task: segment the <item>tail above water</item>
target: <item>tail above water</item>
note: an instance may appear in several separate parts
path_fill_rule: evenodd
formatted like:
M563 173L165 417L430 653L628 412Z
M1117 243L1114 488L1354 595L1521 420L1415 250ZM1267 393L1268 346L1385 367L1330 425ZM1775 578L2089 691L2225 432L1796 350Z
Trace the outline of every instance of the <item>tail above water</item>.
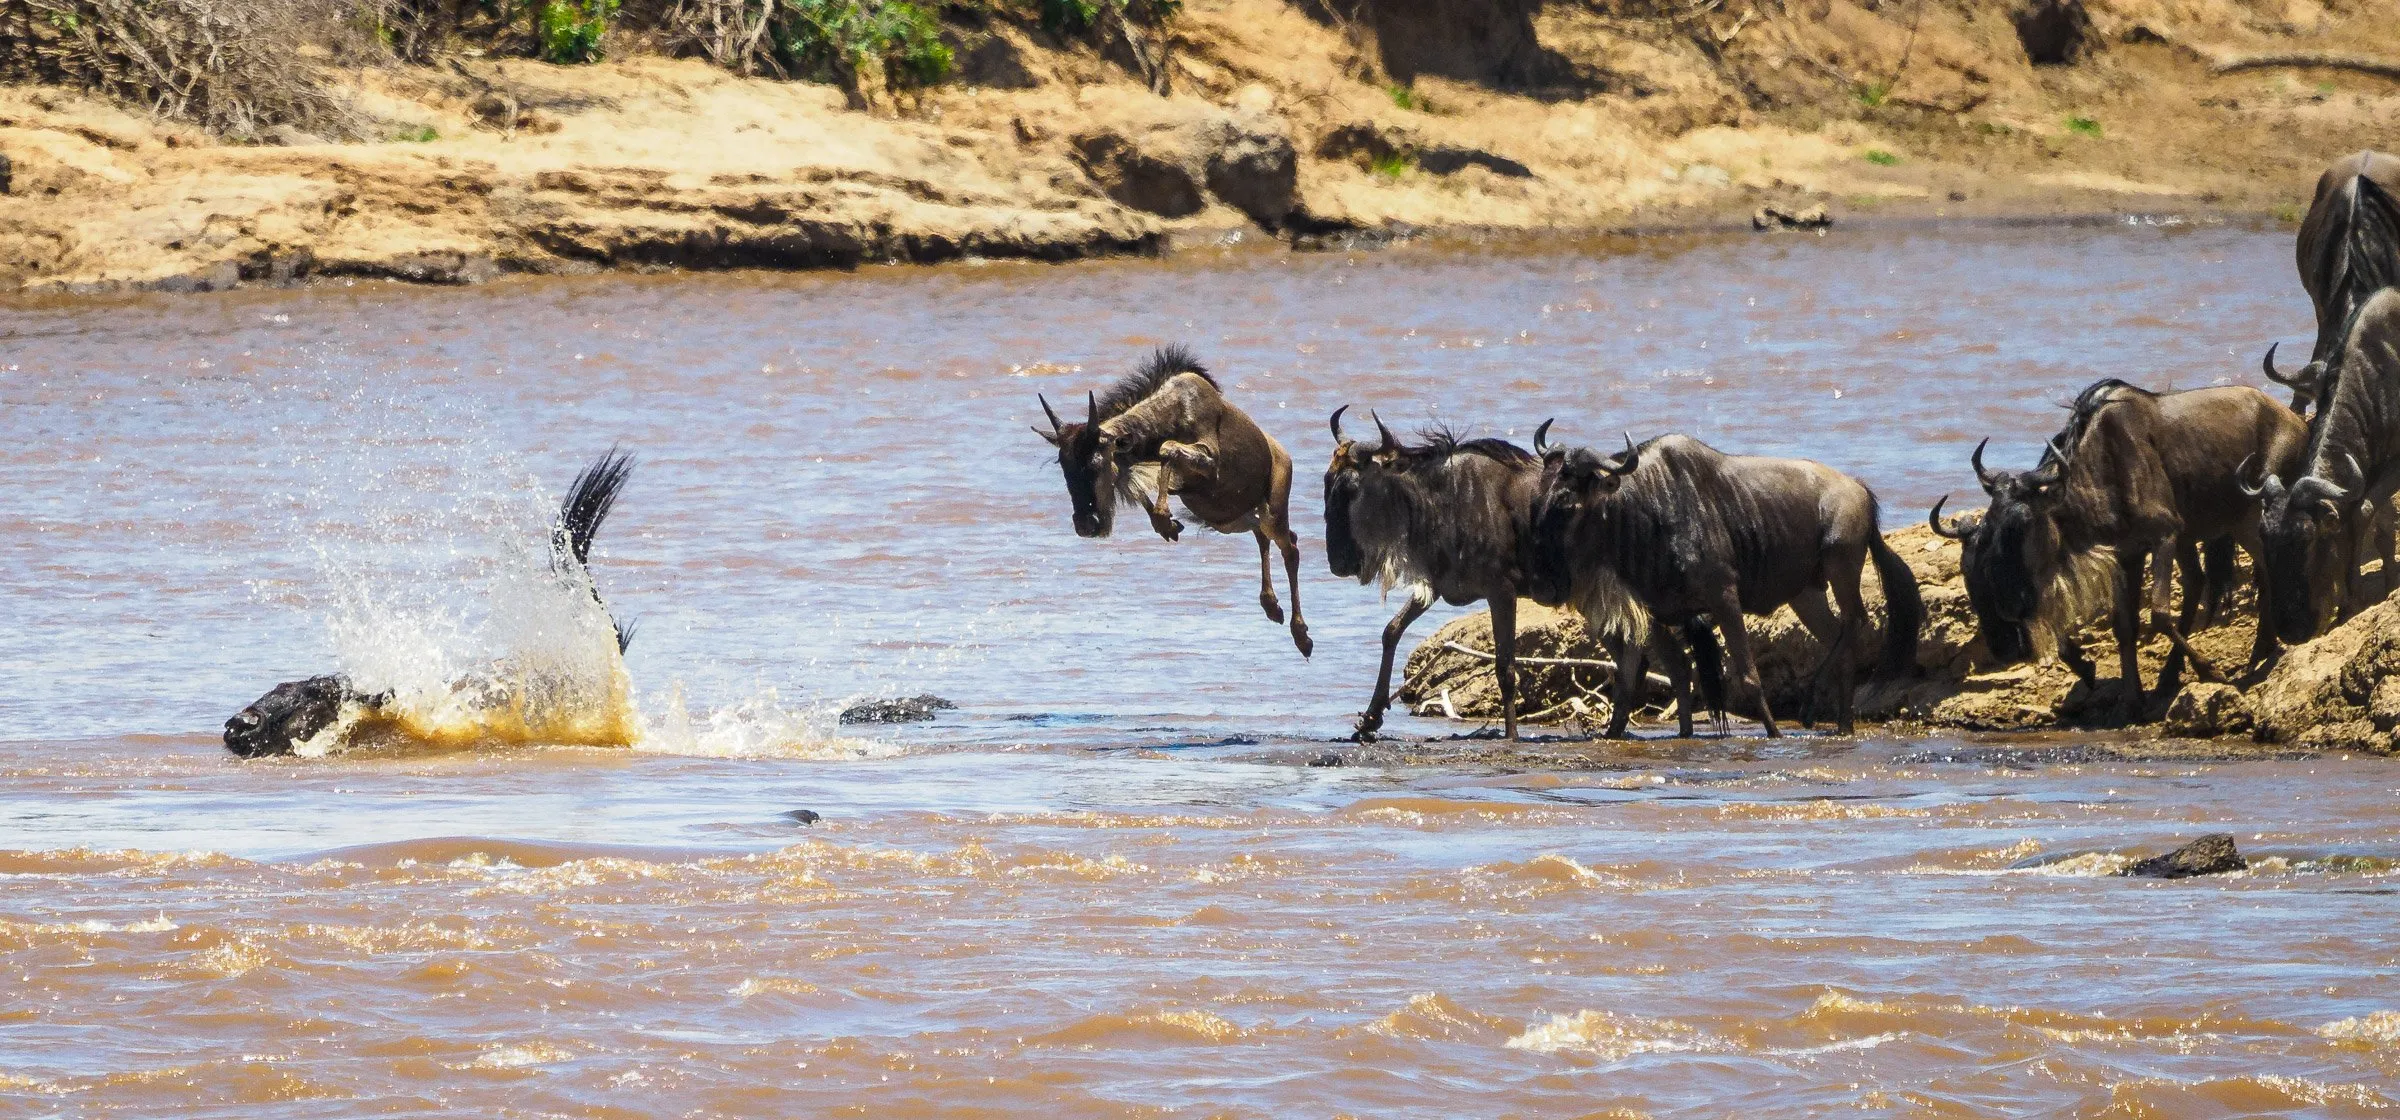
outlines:
M1886 636L1878 675L1889 680L1913 676L1918 670L1917 654L1921 631L1926 621L1926 610L1913 569L1885 542L1880 529L1878 512L1869 537L1870 554L1883 589L1887 608Z
M562 565L570 558L577 567L587 566L592 542L629 478L634 464L631 454L614 446L575 478L562 501L553 544ZM633 622L615 620L612 613L612 625L616 633L620 654L629 647L636 628ZM593 591L595 601L601 601L595 584Z

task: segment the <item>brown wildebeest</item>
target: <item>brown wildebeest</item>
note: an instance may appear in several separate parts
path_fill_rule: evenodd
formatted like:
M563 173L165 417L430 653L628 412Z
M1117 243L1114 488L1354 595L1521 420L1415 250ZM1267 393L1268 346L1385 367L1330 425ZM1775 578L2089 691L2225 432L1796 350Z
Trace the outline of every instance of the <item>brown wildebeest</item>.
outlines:
M1328 420L1336 445L1324 479L1327 560L1332 575L1405 590L1407 599L1383 630L1381 661L1374 693L1354 732L1363 741L1379 730L1390 699L1390 679L1398 644L1408 627L1438 599L1457 607L1487 601L1492 618L1495 666L1506 736L1516 738L1516 605L1523 581L1532 504L1542 480L1539 458L1499 438L1464 440L1437 428L1416 445L1404 444L1377 418L1377 442L1363 445L1342 436L1342 406ZM1690 736L1692 664L1669 638L1653 631L1640 611L1621 604L1586 619L1617 656L1616 675L1642 682L1640 639L1648 636L1675 692L1681 731ZM1712 706L1722 709L1721 677L1714 638L1702 626L1693 637L1703 690ZM1612 714L1610 735L1620 735L1630 708L1620 699ZM1537 448L1551 423L1546 420L1536 432Z
M1656 618L1710 617L1723 635L1733 678L1755 698L1767 736L1779 734L1750 649L1743 615L1765 615L1788 603L1827 650L1825 666L1837 672L1839 731L1852 733L1857 643L1866 631L1860 577L1871 556L1885 590L1890 616L1878 676L1912 674L1925 610L1912 572L1880 536L1877 500L1866 486L1834 469L1812 461L1727 455L1687 436L1667 434L1608 458L1590 449L1546 450L1543 487L1536 499L1528 585L1535 601L1553 605L1626 595ZM1840 612L1838 622L1825 596L1828 588Z
M2274 368L2275 345L2261 359L2265 376L2294 390L2292 408L2305 416L2313 403L2325 395L2321 382L2339 346L2351 314L2375 291L2400 282L2400 208L2394 208L2393 197L2400 194L2400 157L2365 150L2340 159L2320 175L2311 206L2300 227L2296 243L2296 261L2301 280L2316 312L2318 327L2309 362L2289 376Z
M2316 592L2337 579L2346 589L2340 608L2343 614L2358 608L2358 557L2400 483L2400 289L2386 288L2367 298L2353 314L2329 369L2332 390L2309 425L2301 476L2287 485L2271 476L2252 491L2263 510L2265 590L2273 596L2277 623L2285 642L2298 642L2313 636L2325 615ZM2393 559L2388 532L2381 536L2386 591L2391 587Z
M1257 541L1261 570L1260 604L1269 621L1284 621L1271 580L1270 543L1281 550L1292 600L1290 635L1304 658L1314 652L1298 593L1299 543L1287 516L1292 463L1285 449L1222 395L1214 378L1181 345L1159 348L1137 371L1110 388L1108 395L1088 394L1086 420L1064 424L1045 399L1038 398L1053 428L1036 432L1055 447L1070 497L1074 527L1081 537L1100 538L1111 534L1118 498L1142 505L1162 539L1177 541L1183 526L1170 512L1168 497L1179 498L1188 512L1219 533L1251 532Z
M2068 423L2032 471L1987 471L1979 444L1970 461L1992 503L1972 530L1944 526L1935 506L1932 523L1945 536L1969 538L1961 566L1988 651L2004 664L2032 654L2031 629L2037 626L2059 640L2060 656L2087 684L2096 682L2095 670L2066 634L2090 615L2113 581L2113 623L2125 692L2121 702L2137 717L2145 700L2138 662L2144 570L2150 571L2149 618L2175 647L2159 683L2161 696L2174 687L2185 658L2211 678L2222 675L2190 647L2186 634L2205 597L2198 559L2199 547L2228 536L2253 556L2255 578L2262 553L2257 502L2247 499L2241 473L2254 465L2283 478L2298 472L2307 426L2291 411L2252 387L2219 387L2157 394L2115 379L2103 379L2079 393ZM2269 661L2275 650L2270 605L2261 586L2259 629L2250 655L2253 666ZM2170 561L2183 568L2187 592L2181 619L2170 618L2173 596Z

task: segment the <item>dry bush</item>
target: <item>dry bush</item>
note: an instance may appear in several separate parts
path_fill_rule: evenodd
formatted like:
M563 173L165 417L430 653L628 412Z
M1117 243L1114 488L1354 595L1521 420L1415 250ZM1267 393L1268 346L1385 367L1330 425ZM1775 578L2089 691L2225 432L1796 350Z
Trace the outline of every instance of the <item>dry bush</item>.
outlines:
M188 121L233 139L258 139L274 126L287 125L332 138L358 135L366 123L327 80L322 69L331 52L355 46L357 9L342 7L342 0L0 0L0 80L78 86L170 119Z

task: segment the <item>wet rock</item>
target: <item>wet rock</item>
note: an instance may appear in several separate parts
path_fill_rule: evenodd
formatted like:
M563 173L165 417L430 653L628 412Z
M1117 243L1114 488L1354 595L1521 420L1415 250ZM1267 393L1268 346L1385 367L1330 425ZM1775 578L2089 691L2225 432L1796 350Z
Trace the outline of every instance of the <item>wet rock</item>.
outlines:
M934 719L938 711L956 709L957 704L929 693L913 697L871 700L851 705L840 714L839 722L843 724L884 724L927 721Z
M1345 762L1341 755L1335 752L1328 751L1319 754L1311 759L1307 765L1313 768L1329 768L1344 766Z
M1830 227L1832 220L1825 206L1821 204L1802 208L1787 209L1774 206L1761 206L1751 218L1754 230L1806 229L1819 230Z
M2249 696L2259 739L2323 750L2392 751L2394 727L2400 727L2400 698L2386 689L2400 674L2400 602L2388 601L2371 607L2317 639L2285 651L2272 673Z
M2092 24L2081 0L2020 0L2011 13L2011 19L2028 60L2037 65L2064 65L2076 62L2087 51L2092 35Z
M822 820L822 815L813 810L805 809L795 809L786 811L781 815L796 824L804 826L813 824Z
M2201 682L2186 686L2171 701L2165 714L2165 731L2171 735L2192 738L2206 738L2247 733L2253 728L2253 719L2247 702L2240 690L2223 683Z
M2118 873L2123 876L2173 879L2245 870L2248 862L2238 853L2232 835L2219 833L2206 835L2168 854L2138 861Z

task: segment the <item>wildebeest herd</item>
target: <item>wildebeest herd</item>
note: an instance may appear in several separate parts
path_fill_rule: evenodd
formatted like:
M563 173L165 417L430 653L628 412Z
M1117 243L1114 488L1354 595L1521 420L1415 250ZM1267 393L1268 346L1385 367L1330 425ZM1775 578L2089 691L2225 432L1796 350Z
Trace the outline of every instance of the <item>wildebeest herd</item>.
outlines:
M1945 521L1938 502L1928 517L1935 533L1962 542L1962 572L1990 661L2020 663L2045 643L2087 684L2098 678L2072 633L2106 606L2117 644L2121 700L2131 716L2178 686L2185 665L2213 680L2225 674L2190 645L2189 629L2221 612L2235 577L2234 548L2250 555L2259 620L2248 671L2368 602L2359 563L2370 546L2384 563L2375 598L2391 591L2392 495L2400 485L2400 158L2360 152L2325 171L2298 237L2297 264L2320 324L2309 363L2286 376L2266 351L2265 374L2294 391L2290 408L2247 386L2154 392L2111 378L2085 388L2034 466L2022 472L1987 468L1980 443L1969 462L1990 503L1984 512ZM1666 434L1615 452L1548 446L1545 419L1531 448L1439 430L1408 443L1376 417L1371 441L1344 435L1345 405L1329 417L1334 445L1323 482L1327 562L1332 573L1403 592L1404 603L1384 629L1378 678L1355 734L1369 738L1382 726L1398 641L1434 601L1490 604L1504 734L1516 737L1515 600L1574 607L1615 660L1610 736L1622 735L1647 659L1657 659L1675 691L1680 734L1690 735L1693 683L1721 720L1730 687L1778 734L1742 620L1788 605L1826 650L1816 683L1831 677L1839 729L1852 730L1853 667L1869 627L1860 579L1872 559L1888 605L1877 676L1911 676L1925 611L1911 570L1883 541L1876 497L1863 483L1814 461L1729 455L1686 435ZM1064 425L1043 401L1081 535L1107 536L1116 500L1141 503L1162 536L1175 540L1171 496L1221 531L1259 531L1263 568L1269 532L1297 570L1285 507L1289 461L1185 350L1165 349L1107 393L1089 396L1085 421ZM2137 652L2145 618L2172 646L2155 692L2144 691ZM1311 649L1295 609L1292 633L1304 656ZM2180 571L2185 592L2177 612L2172 579Z
M2158 393L2110 378L2081 391L2064 426L2026 471L1987 468L1981 443L1968 458L1989 506L1952 520L1930 511L1933 531L1960 542L1966 590L1989 661L2012 665L2049 648L2088 685L2098 674L2072 635L2106 608L2118 652L2119 695L2131 716L2177 688L2185 665L2213 680L2225 674L2190 645L2190 628L2221 613L2235 579L2235 547L2250 556L2259 623L2247 673L2394 589L2391 501L2400 477L2400 158L2363 151L2326 169L2299 233L2296 262L2319 323L2309 362L2287 376L2266 350L2264 373L2294 392L2290 408L2247 386ZM1345 434L1346 405L1330 415L1333 448L1322 482L1330 572L1404 594L1384 631L1377 682L1353 733L1371 739L1384 722L1398 642L1433 602L1490 604L1504 734L1517 736L1516 602L1573 607L1615 661L1608 736L1622 736L1654 660L1673 689L1680 736L1692 735L1696 693L1722 732L1728 702L1747 701L1770 737L1779 733L1742 619L1789 606L1825 650L1812 693L1830 684L1838 729L1853 730L1854 671L1871 626L1861 587L1870 560L1887 602L1876 678L1913 676L1925 609L1910 567L1885 543L1876 495L1859 481L1814 461L1730 455L1683 434L1666 434L1613 451L1550 445L1545 419L1531 447L1437 430L1406 441L1371 413L1372 436ZM1109 537L1119 500L1139 505L1161 538L1180 537L1171 499L1218 533L1251 532L1259 545L1262 612L1281 623L1270 549L1280 554L1291 599L1290 638L1303 657L1314 651L1299 599L1300 547L1288 510L1293 461L1185 348L1164 347L1116 385L1086 395L1082 420L1068 421L1040 400L1079 536ZM336 676L280 685L227 723L225 745L239 755L286 753L327 726L343 703L375 703ZM578 573L628 467L613 451L572 485L555 531L554 565ZM2154 691L2144 691L2137 655L2144 620L2172 646ZM2372 590L2360 570L2369 552L2383 561ZM2183 604L2175 610L2173 574L2182 574Z

